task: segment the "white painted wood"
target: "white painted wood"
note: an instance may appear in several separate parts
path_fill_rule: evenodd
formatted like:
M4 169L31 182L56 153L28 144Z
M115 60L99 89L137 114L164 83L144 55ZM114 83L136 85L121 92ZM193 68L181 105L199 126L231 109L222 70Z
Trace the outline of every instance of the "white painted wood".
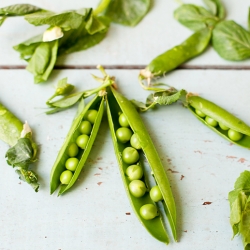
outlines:
M0 100L20 118L29 122L33 130L36 141L39 145L39 160L34 168L40 176L41 188L37 194L26 184L20 181L12 168L6 164L4 156L8 146L0 141L0 164L1 168L0 211L1 224L0 231L1 245L0 249L31 250L36 249L57 250L134 249L166 249L165 245L151 237L139 222L131 208L125 193L116 161L106 118L105 118L85 168L74 187L66 194L61 197L49 194L49 176L52 165L70 127L71 122L75 115L76 108L50 116L44 115L45 101L53 92L57 81L64 77L68 77L69 82L76 85L79 90L92 88L99 85L92 78L90 74L101 74L96 70L70 70L54 71L51 80L45 84L33 84L31 75L24 70L0 70ZM250 167L249 150L232 145L203 125L186 109L178 103L168 107L162 107L142 115L162 160L171 184L177 207L179 243L172 242L167 248L173 250L191 250L195 249L214 250L242 250L242 245L240 237L231 240L232 233L229 221L229 205L227 196L239 174ZM161 80L179 89L184 88L217 103L250 124L249 109L249 71L206 71L178 70ZM143 90L137 82L138 70L108 70L108 74L116 76L120 91L128 98L143 101L149 93ZM203 202L213 202L209 205L203 205Z
M99 64L108 65L147 65L153 58L185 40L192 32L180 24L174 19L173 14L174 10L179 6L178 2L173 0L166 1L160 0L154 0L152 9L139 25L133 28L112 24L107 37L98 45L88 50L71 54L58 59L57 65L95 65ZM12 49L13 46L31 37L41 33L45 30L45 27L35 27L29 24L21 16L7 20L0 29L0 54L2 55L0 59L0 65L26 65L25 62L19 59L19 54ZM247 23L249 2L244 0L228 0L223 2L227 10L227 20L232 19L247 29ZM62 1L56 0L52 1L46 0L37 0L35 4L46 9L54 11L61 11L69 9L76 9L84 7L96 7L99 1L74 1L74 4L70 1ZM223 59L210 47L205 53L187 63L189 65L237 65L235 66L249 65L249 60L238 62L230 62ZM0 7L16 3L24 3L20 0L1 0ZM199 5L204 5L201 0L183 0L184 3L191 3ZM34 4L34 1L30 0L24 2Z

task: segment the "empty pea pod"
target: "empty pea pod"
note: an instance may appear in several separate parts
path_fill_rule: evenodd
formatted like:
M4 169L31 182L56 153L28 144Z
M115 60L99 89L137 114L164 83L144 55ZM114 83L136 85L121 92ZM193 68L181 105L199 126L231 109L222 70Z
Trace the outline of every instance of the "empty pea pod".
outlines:
M209 127L214 131L223 137L231 142L246 148L250 148L250 127L244 122L226 110L220 107L214 103L203 98L199 96L191 95L193 94L188 94L186 99L187 103L187 108L201 121Z
M132 193L134 192L134 186L131 194L129 184L131 183L131 179L126 175L126 169L131 165L123 161L122 152L130 146L129 142L125 143L119 141L116 136L116 130L121 126L119 123L119 114L122 113L126 118L133 133L137 134L137 138L141 145L141 151L140 156L144 154L154 176L155 180L161 191L165 208L166 215L170 224L174 239L177 240L176 227L176 209L174 200L168 179L158 154L142 120L132 103L119 93L112 87L109 87L107 96L106 97L108 120L113 141L115 153L116 154L122 179L131 204L136 214L141 222L153 237L167 244L169 243L169 238L163 223L162 216L158 216L159 211L158 206L150 197L148 190L144 193L139 194L137 193L139 197L135 197ZM141 180L146 182L146 187L148 184L144 175ZM141 157L138 162L142 161ZM143 186L141 182L139 184Z
M93 144L98 132L100 126L104 111L104 96L96 95L85 107L78 115L73 122L64 142L59 152L51 171L50 184L50 191L51 195L60 185L60 189L58 195L60 195L65 192L73 186L79 175L86 161L91 150ZM87 119L85 115L90 113L91 110L91 119L92 127L91 132L86 135L82 143L82 140L77 140L81 135L82 137L81 131L87 131L82 129L82 122ZM77 159L78 159L76 166L73 167L74 171L73 173L66 169L65 165L66 161L72 156ZM78 149L76 143L80 141L78 147ZM86 137L88 139L86 142Z

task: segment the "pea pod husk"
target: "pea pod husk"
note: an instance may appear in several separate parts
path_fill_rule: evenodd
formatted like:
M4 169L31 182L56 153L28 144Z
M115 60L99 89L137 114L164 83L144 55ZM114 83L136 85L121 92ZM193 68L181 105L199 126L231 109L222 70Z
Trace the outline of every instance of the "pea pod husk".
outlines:
M23 129L23 123L12 113L4 106L0 103L0 139L5 142L11 146L14 146L17 142L20 137L21 133L21 132Z
M118 142L116 138L115 131L119 127L118 120L118 113L121 112L125 115L133 132L137 134L144 154L152 170L155 179L163 195L166 210L166 214L169 221L174 239L177 240L176 227L176 209L174 200L168 179L165 172L158 154L149 135L143 122L132 103L114 89L111 87L108 93L107 108L109 125L118 162L125 189L135 212L141 222L150 233L157 239L168 244L169 242L169 238L164 227L161 216L156 217L152 220L144 220L140 215L139 210L142 205L149 203L154 204L147 192L142 198L136 198L131 195L128 188L129 181L125 174L125 169L129 166L122 161L121 154L122 150L127 146Z
M101 96L96 95L85 107L77 116L73 122L71 127L66 137L62 147L59 152L51 171L50 186L50 192L51 194L60 186L60 189L58 195L60 195L65 192L73 186L79 175L88 157L100 126L104 111L104 97L99 97ZM66 151L70 143L75 142L76 138L80 135L78 128L86 113L90 109L94 109L99 110L89 138L88 143L84 151L82 150L77 157L78 157L79 161L75 171L71 180L68 185L60 184L60 177L61 173L65 170L65 163L68 158Z
M243 147L250 148L250 127L244 122L226 110L220 107L214 103L199 96L189 95L187 95L187 106L190 111L202 122L212 129L214 131L226 139L235 144L239 145ZM195 109L197 109L201 111L208 116L228 127L234 130L243 134L244 135L242 139L238 141L232 141L227 135L227 131L225 131L221 129L217 126L218 127L213 127L207 124L206 121L195 113Z
M207 47L210 41L212 32L211 29L207 27L197 31L193 34L182 43L174 47L153 59L145 69L140 72L140 76L143 78L152 78L158 76L162 76L168 72L174 69L187 61L192 58L197 56L203 52Z

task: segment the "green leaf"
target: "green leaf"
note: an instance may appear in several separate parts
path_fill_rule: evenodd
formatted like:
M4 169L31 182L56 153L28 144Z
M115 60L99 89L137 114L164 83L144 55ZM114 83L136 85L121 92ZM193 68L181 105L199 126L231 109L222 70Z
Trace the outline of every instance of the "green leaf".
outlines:
M2 16L0 16L0 27L6 19L6 17Z
M42 9L36 6L28 4L14 4L16 5L11 5L6 7L0 8L0 16L21 16L36 12L41 11L42 11Z
M250 171L246 171L242 172L236 181L235 184L234 188L237 190L250 190Z
M168 90L155 92L153 96L154 102L155 102L161 105L170 105L175 102L176 102L183 97L186 96L186 91L182 89L183 90L177 91L174 89L170 89Z
M193 5L191 4L184 4L177 8L174 12L174 17L182 24L192 30L197 31L202 29L206 27L211 27L211 28L215 26L219 20L219 18L215 16L209 11L202 7Z
M106 29L92 35L88 33L86 29L85 28L86 23L83 23L79 29L66 32L65 31L64 37L60 38L59 55L71 53L79 51L85 50L101 42L105 37L109 27L109 19L108 19L104 17L98 17L99 20L106 25Z
M111 1L106 10L105 15L110 18L113 22L129 26L135 26L140 22L150 9L151 1L149 0L111 0Z
M29 71L34 75L35 83L38 83L46 81L52 71L56 61L57 57L58 44L58 40L54 40L56 41L48 42L44 42L39 45L36 49L33 55L30 60L28 66L25 68Z
M30 163L33 162L33 148L30 139L26 138L20 138L17 143L17 144L10 148L6 153L7 163L12 166L14 167L18 167L16 166L23 168L27 170Z
M64 78L58 81L57 85L56 94L59 95L66 95L68 94L75 88L74 85L68 83L67 81L68 79L66 78L68 77Z
M226 15L226 12L224 7L221 1L219 0L204 0L204 1L211 11L212 14L217 16L221 19L224 19Z
M214 28L212 38L212 44L214 48L221 57L227 60L237 61L244 60L250 57L250 32L249 32L233 21L222 21Z
M25 16L25 19L30 23L36 26L43 25L57 26L63 28L64 30L77 29L81 24L84 20L84 16L74 11L70 11L72 12L66 12L57 14L52 12L38 12L31 14Z
M37 174L33 171L29 170L26 170L22 168L18 168L16 171L16 172L19 176L19 177L21 180L26 182L31 185L32 189L33 188L37 193L39 188L38 178Z
M42 39L43 37L42 35L38 35L38 36L33 37L13 47L14 49L20 53L21 60L22 59L26 60L28 61L32 56L38 46L42 43Z
M90 17L88 19L85 28L86 26L86 29L90 35L92 35L96 33L100 32L106 29L107 28L106 24L101 21L101 19L92 15L90 15Z
M241 234L243 239L244 245L244 247L249 247L250 245L250 201L248 201L242 214L242 221L239 228Z

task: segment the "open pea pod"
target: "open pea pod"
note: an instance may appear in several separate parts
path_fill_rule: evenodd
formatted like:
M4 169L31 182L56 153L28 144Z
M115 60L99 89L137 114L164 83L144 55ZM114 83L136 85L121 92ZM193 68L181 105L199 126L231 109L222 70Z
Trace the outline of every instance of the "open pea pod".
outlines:
M199 96L187 95L187 106L190 111L202 122L214 131L232 143L236 144L243 147L250 148L250 127L244 122L227 111L214 103L207 100ZM209 120L205 121L207 117L211 118L215 121L215 125L210 125ZM230 132L239 136L235 140L234 136L230 136Z
M51 171L50 186L50 193L52 194L58 187L60 184L60 189L58 195L60 195L70 189L73 185L77 179L88 157L97 134L100 126L104 111L104 97L96 95L85 107L77 116L73 122L71 127L67 135L62 147L59 152ZM84 118L86 114L89 110L96 110L97 114L88 140L85 148L83 149L79 147L77 155L75 156L78 160L78 164L73 172L72 177L68 183L61 184L60 177L62 172L66 170L65 164L69 156L67 152L68 148L71 144L76 142L77 138L82 134L79 130L79 127Z
M120 143L117 139L116 132L120 125L118 121L119 113L123 113L125 116L133 133L137 134L142 149L140 154L144 154L155 178L156 183L159 187L163 197L163 202L165 205L166 211L166 215L169 221L174 239L177 240L176 227L176 209L174 200L168 179L158 154L142 120L140 117L133 104L123 96L117 92L114 88L110 87L107 96L107 111L109 124L115 150L121 174L128 197L133 208L140 221L153 237L167 244L169 243L169 238L164 226L161 216L156 216L155 218L148 220L144 218L140 213L140 208L145 204L155 204L150 197L149 193L147 192L141 197L138 198L133 196L129 190L129 185L130 181L126 175L125 172L129 164L125 163L122 158L122 152L129 144ZM160 204L156 203L157 207ZM142 161L141 157L139 161Z

